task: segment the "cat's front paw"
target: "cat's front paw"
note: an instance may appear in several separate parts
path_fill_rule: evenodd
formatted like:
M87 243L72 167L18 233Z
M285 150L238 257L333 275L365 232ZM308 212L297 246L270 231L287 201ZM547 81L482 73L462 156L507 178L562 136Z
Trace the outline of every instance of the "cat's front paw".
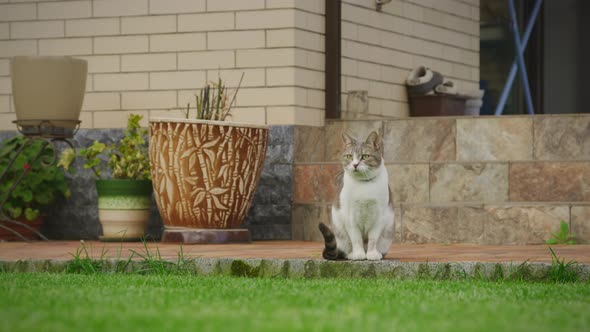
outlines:
M346 257L350 260L364 260L366 259L366 255L365 253L361 251L355 252L354 251L349 255Z
M369 251L366 256L367 260L380 260L384 257L383 256L380 252L376 251Z

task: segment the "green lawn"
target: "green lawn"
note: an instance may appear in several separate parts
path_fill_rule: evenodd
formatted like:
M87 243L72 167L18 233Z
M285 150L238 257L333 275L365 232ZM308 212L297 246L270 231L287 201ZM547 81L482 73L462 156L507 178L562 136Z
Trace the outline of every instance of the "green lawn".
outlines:
M149 330L172 331L425 331L536 331L590 331L590 283L559 284L502 282L454 281L349 280L337 279L307 280L285 279L250 279L246 278L108 274L79 275L73 274L22 274L0 273L0 331L140 331Z

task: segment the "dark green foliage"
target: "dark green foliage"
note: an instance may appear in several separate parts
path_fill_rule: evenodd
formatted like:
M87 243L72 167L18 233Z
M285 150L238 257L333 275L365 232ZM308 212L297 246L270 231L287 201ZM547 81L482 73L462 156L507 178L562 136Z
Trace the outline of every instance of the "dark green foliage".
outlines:
M9 163L17 154L20 148L24 148L0 184L0 199L4 199L4 195L8 193L10 189L27 168L29 172L24 176L4 205L3 212L10 217L15 219L23 216L28 220L34 220L40 215L42 208L51 204L59 197L70 198L70 192L62 169L56 166L54 159L54 151L52 145L43 140L30 140L21 135L19 135L2 142L0 149L0 175L5 171Z
M549 247L552 257L552 263L550 273L550 280L554 282L564 283L565 282L576 282L578 279L578 275L577 271L578 267L578 263L573 260L565 262L565 258L558 258L555 253L553 249Z

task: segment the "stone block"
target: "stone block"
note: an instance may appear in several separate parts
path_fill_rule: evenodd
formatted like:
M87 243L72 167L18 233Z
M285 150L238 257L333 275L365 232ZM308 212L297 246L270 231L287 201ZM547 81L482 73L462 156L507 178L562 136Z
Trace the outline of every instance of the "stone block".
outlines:
M551 206L547 205L529 206L486 206L485 211L488 217L486 221L484 235L484 244L505 245L543 244L551 237L551 233L558 231L561 220L569 221L569 206Z
M383 137L382 126L382 121L331 121L326 123L325 130L326 154L326 161L341 161L342 157L343 148L342 133L347 133L353 137L360 140L365 140L372 131L375 131ZM386 145L384 149L388 149Z
M402 231L401 236L402 242L409 243L482 243L484 238L484 228L486 216L485 212L479 207L457 206L416 206L404 205L402 208Z
M457 160L464 161L489 161L500 160L504 161L515 160L532 160L533 135L532 124L533 120L529 117L511 117L491 118L487 117L485 118L479 118L457 119Z
M324 161L326 148L325 139L325 132L323 127L296 126L294 134L295 152L295 162L320 162Z
M389 174L389 183L391 191L393 195L393 200L395 205L402 203L429 203L429 164L393 164L386 166Z
M455 160L455 119L416 119L388 121L384 123L384 157L387 162L407 161L412 162L437 161L442 161Z
M490 163L476 163L454 164L443 163L439 164L432 164L430 170L430 202L504 202L508 200L508 164Z
M571 232L575 234L575 239L578 244L586 244L590 243L590 206L571 206Z
M295 203L332 203L338 195L338 189L335 177L342 167L337 164L323 164L321 165L296 165L294 168L294 199Z
M537 117L534 121L534 155L536 160L590 160L590 117L586 116L562 116L558 117Z
M533 163L519 163L511 164L510 169L510 191L509 196L511 202L524 201L537 202L548 201L575 202L586 201L590 201L590 163L572 162L535 162Z
M294 227L293 232L293 239L296 240L323 242L324 240L319 230L318 226L321 221L327 224L331 224L330 217L330 205L304 204L295 204L293 211L293 223Z

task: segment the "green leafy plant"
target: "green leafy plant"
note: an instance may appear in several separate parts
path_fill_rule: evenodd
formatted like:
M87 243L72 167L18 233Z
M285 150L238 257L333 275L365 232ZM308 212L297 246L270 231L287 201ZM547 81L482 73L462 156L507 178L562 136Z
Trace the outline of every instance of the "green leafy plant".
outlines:
M223 121L229 116L236 96L240 88L244 74L243 72L237 88L230 101L230 92L220 77L216 83L208 81L195 97L196 119ZM188 103L184 114L187 119L189 118L191 104Z
M552 233L552 237L550 239L546 240L546 244L550 245L559 244L576 244L575 238L575 234L570 232L569 226L565 221L561 221L559 231L555 233Z
M109 146L95 140L91 146L81 149L77 153L72 149L67 149L61 155L59 165L65 169L70 169L71 164L77 156L85 158L87 162L83 165L85 169L91 169L97 179L101 179L103 174L102 169L103 161L98 157L105 152L108 156L107 166L111 169L113 178L120 179L131 179L138 180L151 179L148 152L148 145L146 140L147 130L140 126L140 122L144 117L140 115L130 114L128 120L127 127L124 137L116 143Z
M37 140L30 140L21 135L19 135L2 142L0 149L0 174L4 173L12 159L16 158L0 184L0 199L4 199L13 185L24 171L28 171L15 188L2 208L5 215L14 219L22 217L30 221L35 219L40 215L43 208L51 204L59 197L69 198L71 194L62 169L53 162L54 154L53 147L45 141ZM16 157L21 146L24 150ZM35 160L35 156L40 156Z
M565 262L565 258L558 258L553 250L550 246L549 248L552 258L552 263L550 271L550 280L554 282L562 283L569 282L576 282L578 279L578 274L576 270L578 269L578 265L577 261L573 260Z

